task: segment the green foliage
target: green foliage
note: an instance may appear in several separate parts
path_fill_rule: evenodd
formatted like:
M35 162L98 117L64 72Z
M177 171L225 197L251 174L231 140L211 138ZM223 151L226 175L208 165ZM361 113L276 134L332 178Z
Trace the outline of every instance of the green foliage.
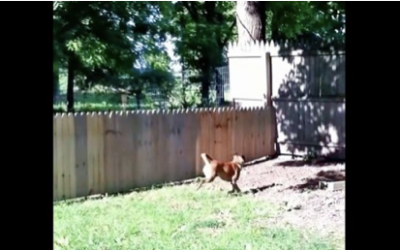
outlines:
M160 53L165 62L169 58L162 55L163 49L162 44L165 40L165 36L163 31L158 28L162 25L158 6L158 2L136 2L138 1L126 2L58 2L54 4L55 8L53 22L54 20L54 47L55 61L60 61L63 68L67 67L67 58L72 55L76 56L78 60L78 74L85 76L88 82L92 80L92 84L97 84L95 75L101 73L99 78L103 78L107 75L118 75L130 73L135 62L142 60L147 54L156 55ZM168 69L168 64L164 63L162 66L164 71ZM158 70L161 70L160 65L156 65Z
M310 38L309 35L314 35L314 37L318 37L322 40L336 40L337 42L344 43L345 29L345 2L336 2L330 1L326 2L310 1L302 1L284 2L278 1L276 2L268 2L267 9L268 15L267 28L270 32L270 39L288 39L300 37Z
M235 40L237 35L236 24L235 2L229 1L130 1L110 2L54 1L53 6L53 26L54 86L57 90L64 73L69 66L68 62L74 62L74 78L73 84L83 90L87 90L97 85L107 86L119 92L125 92L142 99L150 98L151 91L161 93L168 99L174 99L172 106L180 105L189 106L198 105L199 99L207 97L213 68L226 64L226 46L229 41ZM343 44L345 40L345 7L344 2L329 1L325 2L308 1L298 2L281 2L267 2L266 29L267 39L307 38L317 38L321 40L328 40ZM191 72L190 82L184 86L172 76L170 67L171 59L167 54L164 44L168 34L175 45L175 53L180 59L183 69ZM76 61L69 61L72 57Z
M200 90L198 85L190 84L187 83L189 82L182 82L182 80L181 79L177 79L174 88L173 88L169 98L168 99L168 104L170 108L192 108L197 107L201 104L201 99L199 94Z
M172 10L175 14L171 21L173 25L170 31L173 36L177 38L176 45L176 52L182 59L185 69L199 70L215 67L223 64L223 48L233 37L236 17L233 13L234 7L234 2L226 1L196 1L192 2L182 1L177 1L173 6Z

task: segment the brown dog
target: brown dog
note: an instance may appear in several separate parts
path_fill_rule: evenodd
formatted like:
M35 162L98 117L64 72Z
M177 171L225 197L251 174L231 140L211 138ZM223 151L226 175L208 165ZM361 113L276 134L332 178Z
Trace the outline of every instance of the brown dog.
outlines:
M203 179L197 189L198 190L205 182L210 183L218 176L223 180L231 183L233 188L231 192L237 191L241 193L241 191L237 184L243 164L245 160L245 157L236 153L233 156L233 160L229 162L221 162L212 158L206 153L202 153L201 156L203 160L206 164L203 168L203 172L205 176L205 179Z

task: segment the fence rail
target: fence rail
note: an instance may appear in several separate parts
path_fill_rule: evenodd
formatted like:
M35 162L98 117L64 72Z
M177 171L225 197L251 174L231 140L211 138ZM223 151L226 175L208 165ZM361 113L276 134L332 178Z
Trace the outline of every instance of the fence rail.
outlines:
M109 113L57 114L54 118L54 200L86 196L90 194L113 193L127 191L133 188L145 186L158 183L188 179L201 174L202 162L200 158L200 152L207 152L216 158L223 160L230 160L234 152L244 153L249 160L274 153L274 129L275 123L272 109L264 108L243 108L239 109L225 108L167 111L142 111Z

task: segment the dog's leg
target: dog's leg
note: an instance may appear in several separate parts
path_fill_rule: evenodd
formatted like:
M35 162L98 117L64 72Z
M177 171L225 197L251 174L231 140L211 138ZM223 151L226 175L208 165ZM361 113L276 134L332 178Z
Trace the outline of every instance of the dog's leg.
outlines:
M199 190L204 183L209 183L213 181L216 177L216 175L211 176L210 178L206 178L202 179L202 182L201 180L200 184L196 190Z
M233 187L232 192L236 191L240 193L241 191L239 187L236 182L234 183L232 183L232 189Z
M234 175L232 177L231 181L232 187L232 191L230 192L232 192L236 191L241 192L241 191L237 184L237 180L239 179L240 173L239 171L236 171Z

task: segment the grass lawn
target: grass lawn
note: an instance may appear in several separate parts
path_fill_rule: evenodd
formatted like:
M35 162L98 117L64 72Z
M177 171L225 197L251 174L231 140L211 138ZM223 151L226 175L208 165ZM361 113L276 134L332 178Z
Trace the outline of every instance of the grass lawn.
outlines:
M294 228L286 227L278 227L264 221L269 217L282 213L281 209L260 201L255 200L249 196L233 196L221 191L202 189L195 191L195 185L184 185L164 188L95 200L67 204L63 202L54 204L54 249L92 250L103 249L115 250L158 249L178 250L201 249L224 249L228 250L243 249L258 249L277 250L282 249L311 250L316 249L320 250L335 249L333 243L328 239L319 237Z

